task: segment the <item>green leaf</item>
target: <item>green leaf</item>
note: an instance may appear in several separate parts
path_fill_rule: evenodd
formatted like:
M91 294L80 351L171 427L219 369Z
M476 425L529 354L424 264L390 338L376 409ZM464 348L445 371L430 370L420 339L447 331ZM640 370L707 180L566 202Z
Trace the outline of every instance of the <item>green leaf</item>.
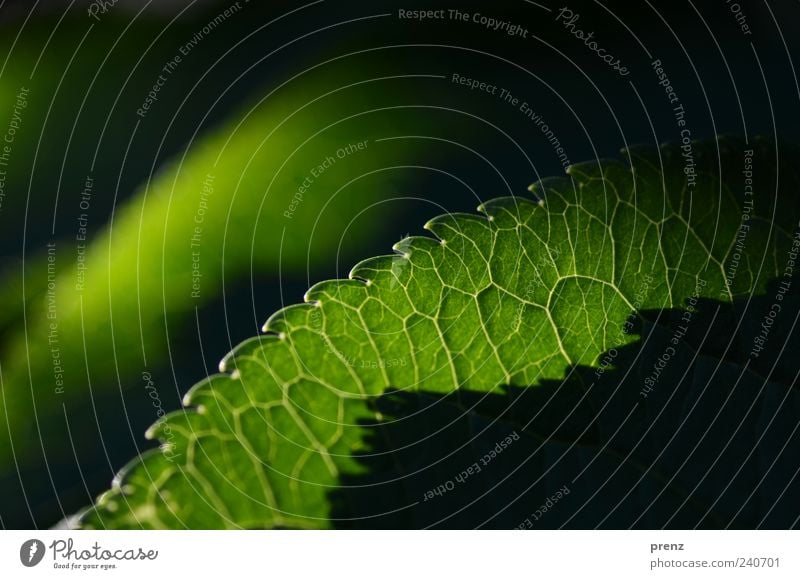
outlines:
M694 173L684 171L689 161L678 146L627 149L624 162L605 160L571 166L568 179L548 179L531 187L536 198L501 198L482 204L481 215L449 214L425 225L437 237L410 237L395 245L396 254L365 260L353 268L349 279L317 283L305 296L306 303L282 309L266 322L263 334L241 344L220 363L221 372L194 386L185 397L186 410L170 414L146 433L163 444L130 463L81 520L83 528L246 528L408 525L412 526L601 526L726 525L737 513L718 512L715 496L693 476L682 476L698 428L716 424L712 415L696 425L691 403L712 390L714 397L735 394L735 409L748 399L760 412L742 417L744 443L775 437L767 418L774 415L782 425L797 423L797 393L779 378L796 375L796 363L777 356L785 371L750 354L753 335L722 321L759 319L775 298L774 280L783 278L798 229L798 198L776 192L799 182L793 169L776 174L770 144L725 140L691 146ZM748 191L742 171L746 148L754 148L753 166L763 185ZM729 421L721 422L723 432L698 456L706 460L730 440ZM648 393L644 380L670 345L671 357ZM775 472L767 461L756 468L757 481ZM696 470L718 482L726 479L711 467ZM709 342L708 326L730 330ZM672 342L681 321L693 331ZM746 243L735 245L742 223L748 225ZM766 501L748 517L767 517ZM676 427L686 444L670 447ZM477 474L462 475L473 463L483 467ZM777 343L792 332L773 335Z

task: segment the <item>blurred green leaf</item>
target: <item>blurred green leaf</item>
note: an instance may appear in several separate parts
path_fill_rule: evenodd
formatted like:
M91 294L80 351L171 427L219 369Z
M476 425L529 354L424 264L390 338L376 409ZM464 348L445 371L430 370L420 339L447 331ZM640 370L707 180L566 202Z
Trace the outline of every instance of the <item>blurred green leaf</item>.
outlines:
M141 384L141 372L164 366L170 361L170 340L194 330L196 308L220 297L222 289L250 279L259 272L302 275L319 264L350 253L379 229L392 207L381 202L403 192L394 190L404 167L438 160L433 145L404 139L380 141L384 138L420 131L430 122L430 115L404 107L410 96L407 79L381 77L381 59L371 58L371 65L354 69L339 63L321 65L275 88L264 97L188 147L131 199L115 210L109 226L91 238L59 241L26 275L30 287L49 288L52 292L28 293L27 325L11 338L2 359L3 397L1 413L9 421L0 438L0 464L6 472L14 472L12 448L21 463L44 460L38 456L39 437L46 441L46 462L52 465L73 460L72 443L83 453L103 452L94 421L107 410L101 397ZM84 189L95 199L114 193L88 182ZM65 414L71 417L70 440L63 439ZM457 118L453 118L453 134L464 133ZM362 81L365 71L375 71L374 80ZM79 237L82 231L80 218L75 227ZM255 292L278 289L255 287Z

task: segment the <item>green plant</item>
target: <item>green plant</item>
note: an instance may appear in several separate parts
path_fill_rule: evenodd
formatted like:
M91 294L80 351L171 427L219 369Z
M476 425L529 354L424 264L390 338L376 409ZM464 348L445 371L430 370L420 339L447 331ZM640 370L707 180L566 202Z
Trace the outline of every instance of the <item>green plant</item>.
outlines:
M396 254L363 261L353 268L349 279L318 283L306 293L306 303L285 308L268 319L263 334L239 345L220 364L221 372L194 386L185 397L186 408L155 424L146 434L162 444L129 464L81 520L83 528L162 528L378 526L383 518L396 524L462 526L523 523L529 510L517 500L538 481L556 480L552 493L590 467L599 474L582 479L584 501L609 486L607 478L618 474L639 486L634 500L619 491L619 505L629 518L597 517L574 501L563 524L723 524L731 518L679 476L687 451L679 450L671 463L661 459L679 425L670 420L649 428L665 409L675 419L702 383L733 392L739 382L752 390L753 402L764 406L780 391L790 402L780 420L796 421L797 397L790 387L797 364L776 353L753 356L748 325L764 316L780 288L768 282L782 279L798 239L798 197L776 193L798 186L793 169L775 174L770 146L726 140L692 146L694 176L687 179L686 158L678 146L627 149L624 163L606 160L571 166L568 179L548 179L531 188L537 198L498 198L480 206L483 216L451 213L425 225L437 237L410 237L395 245ZM476 479L486 491L471 502L445 482L494 448L493 462ZM747 190L741 168L747 147L765 187ZM485 495L507 479L515 491L490 500ZM460 511L483 499L484 513L465 517ZM710 342L704 332L711 326L728 333ZM653 381L652 371L670 348L670 356ZM746 244L736 245L744 223L747 227ZM536 506L547 494L536 493L529 503ZM703 451L709 460L722 445ZM557 454L572 452L564 465ZM790 291L785 304L797 304Z

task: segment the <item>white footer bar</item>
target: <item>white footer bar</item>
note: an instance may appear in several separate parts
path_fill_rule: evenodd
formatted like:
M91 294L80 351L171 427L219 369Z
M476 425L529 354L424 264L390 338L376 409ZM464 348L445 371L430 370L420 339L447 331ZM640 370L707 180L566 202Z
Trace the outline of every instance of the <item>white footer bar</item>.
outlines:
M441 531L418 532L402 531L168 531L156 532L134 531L5 531L0 533L0 577L104 577L115 578L167 577L169 573L181 573L183 577L246 576L293 578L357 579L363 577L389 579L525 577L580 576L624 578L716 577L769 578L800 577L800 536L796 532L776 531Z

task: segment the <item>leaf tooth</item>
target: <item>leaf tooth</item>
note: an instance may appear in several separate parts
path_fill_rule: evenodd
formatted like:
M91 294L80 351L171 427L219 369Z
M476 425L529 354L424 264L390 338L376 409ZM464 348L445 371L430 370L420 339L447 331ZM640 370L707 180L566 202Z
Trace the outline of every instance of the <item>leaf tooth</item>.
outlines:
M160 435L165 434L165 427L170 428L174 428L170 423L180 421L180 426L186 425L187 416L187 409L181 409L167 413L149 427L145 432L145 439L152 440L161 439ZM195 409L188 411L189 414L197 414Z
M383 272L390 271L398 258L398 255L385 255L370 258L363 260L355 265L351 270L348 276L350 280L362 280L368 285L373 281L380 277Z
M304 315L313 307L306 303L301 303L285 307L279 310L269 317L262 327L262 331L266 333L272 333L278 339L284 339L286 333L293 327L292 318L300 314Z
M98 513L98 517L102 520L101 511L109 507L109 503L113 502L119 499L120 495L126 496L131 496L136 487L130 484L129 481L135 469L143 463L148 463L151 461L163 456L163 451L159 448L153 448L140 453L121 468L116 473L112 480L110 489L101 494L97 499L94 505L85 509L77 514L75 518L79 526L84 527L89 517L94 513Z
M660 164L658 150L651 145L637 144L620 149L620 153L625 160L630 162L631 166L635 167L638 161L647 163L657 168Z
M435 235L443 244L452 240L454 236L461 235L461 231L466 230L469 225L477 223L485 227L486 221L486 217L468 213L455 212L437 216L428 221L423 227Z
M361 280L349 279L338 279L318 282L308 289L305 295L306 303L300 305L308 309L317 307L322 303L331 299L343 301L342 297L353 291L365 291L366 287L365 282ZM275 316L272 316L265 326L265 332L268 326ZM317 302L315 306L309 304ZM270 327L269 330L274 329Z
M524 221L525 216L529 214L539 206L535 201L527 197L518 197L509 196L490 200L483 203L476 209L486 215L489 222L502 217L511 216L518 222Z
M224 382L230 379L229 374L213 374L195 384L183 395L182 404L186 407L194 405L198 398L214 392L215 389L221 386L220 382Z
M444 237L445 233L444 229L441 224L441 220L442 216L437 216L424 224L423 229L431 232L437 240L441 242L444 241Z
M423 251L428 252L438 247L439 243L433 238L426 236L409 236L398 242L392 246L393 250L406 256L411 258L416 251ZM396 255L393 259L397 259Z
M574 185L571 179L567 177L547 177L539 180L530 185L528 189L535 197L539 204L545 203L549 192L560 192L558 193L570 192L574 189Z
M744 140L737 135L717 135L715 139L693 143L693 150L698 171L707 171L715 175L719 173L719 165L723 166L721 170L726 171L726 166L740 166L744 150L752 148L752 144L746 144Z
M404 238L392 245L392 250L399 254L404 255L408 254L411 250L411 246L415 238L408 236L404 237ZM429 238L420 237L423 239L427 239Z
M157 457L163 454L159 448L155 448L146 450L120 468L112 480L111 489L101 495L97 502L97 506L101 506L104 501L109 499L113 494L120 493L127 494L126 483L130 477L135 468L151 457Z
M661 154L661 158L663 162L665 172L669 173L670 171L669 165L676 163L682 163L681 158L681 150L679 144L672 142L668 142L660 145L659 147ZM692 141L693 146L696 141Z
M258 335L250 338L240 343L231 350L219 363L218 367L220 372L225 373L232 371L235 367L235 358L245 355L253 355L253 353L262 348L269 342L278 339L277 335L271 334L265 335Z
M607 158L597 158L597 159L581 162L570 165L567 169L567 174L574 179L577 183L582 185L592 180L603 179L606 175L609 169L615 169L625 171L630 171L630 167L626 166L626 164L617 159Z

